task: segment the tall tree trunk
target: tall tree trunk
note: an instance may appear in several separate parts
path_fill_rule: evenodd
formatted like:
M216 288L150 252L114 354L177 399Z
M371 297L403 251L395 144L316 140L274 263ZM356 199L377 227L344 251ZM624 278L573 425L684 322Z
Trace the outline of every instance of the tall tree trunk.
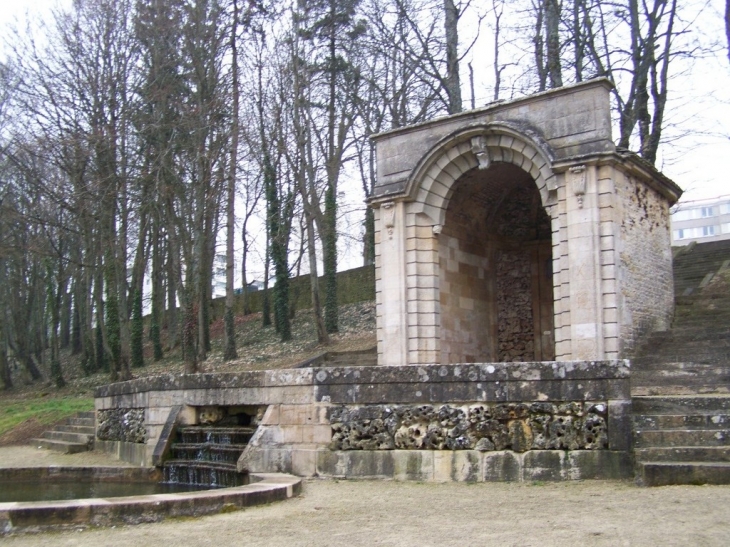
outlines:
M4 390L10 390L13 386L11 372L8 357L8 347L5 323L5 317L0 317L0 381Z
M444 0L444 18L446 49L446 89L448 96L448 110L449 114L454 114L462 111L462 102L460 84L458 48L458 28L459 12L453 0Z
M180 320L178 316L177 295L177 280L181 274L179 270L179 260L177 261L172 258L173 250L170 240L172 236L168 232L168 244L166 249L167 253L167 311L166 315L167 329L167 350L170 351L178 345L179 341Z
M322 315L320 299L319 280L318 278L314 226L312 215L305 212L306 228L308 245L307 245L310 273L310 286L313 312L317 330L318 340L320 344L328 345L330 342L328 332Z
M559 29L561 10L561 4L560 0L545 0L545 21L547 40L547 69L551 88L557 88L563 86L560 52L560 40Z
M72 306L71 292L65 290L61 297L60 321L59 326L59 344L61 349L65 349L69 347L71 343Z
M238 142L239 88L237 42L238 14L238 0L233 0L233 18L230 39L232 74L232 112L230 161L227 185L227 198L226 271L225 327L225 345L224 360L232 360L237 358L235 339L235 329L233 309L234 301L234 248L235 226L235 190L237 163Z
M4 257L0 256L0 381L4 390L10 390L13 386L11 372L8 357L8 340L9 336L7 324L8 324L8 303L6 300L6 290L7 286L6 271L6 266Z
M152 288L150 327L149 335L153 348L153 357L155 361L161 360L164 355L161 340L161 316L164 309L163 272L161 241L160 240L159 218L155 217L154 222L152 246L152 270L151 274Z

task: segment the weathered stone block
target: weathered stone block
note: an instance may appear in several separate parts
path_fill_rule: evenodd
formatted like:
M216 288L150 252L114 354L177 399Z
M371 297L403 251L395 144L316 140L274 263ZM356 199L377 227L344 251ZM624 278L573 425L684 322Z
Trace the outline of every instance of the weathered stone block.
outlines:
M522 480L522 469L520 456L510 451L502 452L489 452L484 454L482 463L484 481L505 482Z
M317 461L317 448L293 448L291 451L291 465L292 473L298 476L309 477L314 476L318 473L316 467Z
M392 451L368 451L328 452L320 451L317 455L317 468L318 474L323 476L357 478L392 478L394 473L394 465Z
M247 458L245 468L252 473L292 473L292 450L288 448L273 448L259 447L244 453ZM242 464L239 460L239 470Z
M393 468L393 479L401 480L429 481L434 480L434 452L428 451L402 450L392 450Z
M631 403L630 399L620 400L608 401L608 414L607 418L608 424L608 443L610 450L617 451L630 451L632 444Z
M565 464L566 471L564 478L573 480L577 479L588 480L625 480L633 477L634 472L630 453L622 451L582 451L567 452Z
M556 481L565 478L564 475L563 463L566 457L566 452L561 450L538 450L525 453L522 457L523 475L521 480L528 481L536 480L543 481Z

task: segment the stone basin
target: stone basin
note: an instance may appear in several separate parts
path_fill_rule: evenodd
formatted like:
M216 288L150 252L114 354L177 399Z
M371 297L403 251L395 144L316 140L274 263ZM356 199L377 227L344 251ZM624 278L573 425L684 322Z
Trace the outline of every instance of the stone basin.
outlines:
M189 492L106 498L27 502L14 502L0 503L0 535L123 524L134 524L160 521L167 517L198 516L233 509L284 500L301 493L301 479L290 475L277 473L265 474L257 473L250 476L250 483L244 486ZM0 484L33 480L49 481L149 482L159 480L159 470L152 468L85 467L52 467L43 468L18 468L0 469Z

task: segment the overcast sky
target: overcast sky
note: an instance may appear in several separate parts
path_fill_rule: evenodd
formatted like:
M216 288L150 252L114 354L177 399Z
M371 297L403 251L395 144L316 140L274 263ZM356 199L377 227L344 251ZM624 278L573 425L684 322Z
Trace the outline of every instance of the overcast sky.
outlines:
M667 113L668 122L677 124L679 130L667 130L666 135L677 137L669 146L665 145L662 156L657 160L657 167L681 186L685 191L682 201L708 198L730 193L725 161L730 159L730 64L725 50L718 49L717 54L685 63L682 68L682 74L675 76L670 85L670 103ZM47 16L58 0L0 0L0 30L15 18L24 19L26 11L31 14ZM721 9L724 3L717 0L710 0L709 7L702 12L695 23L696 28L702 29L699 35L710 40L716 36L718 45L724 32ZM463 83L465 102L468 105L467 90L466 63L471 61L477 71L481 67L487 73L490 69L491 55L490 31L486 27L481 30L483 44L479 44L463 62ZM487 96L491 93L483 87L477 90L476 95ZM71 0L61 0L67 6Z

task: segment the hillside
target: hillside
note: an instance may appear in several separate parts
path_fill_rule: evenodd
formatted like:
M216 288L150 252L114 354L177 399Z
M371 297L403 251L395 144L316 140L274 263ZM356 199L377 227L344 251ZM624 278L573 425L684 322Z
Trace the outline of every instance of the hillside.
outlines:
M202 366L204 372L229 372L292 367L325 351L346 351L367 349L375 346L375 303L371 301L340 306L340 332L332 336L331 344L327 347L318 344L311 310L298 310L292 323L292 340L282 344L273 326L262 327L261 313L236 317L236 340L239 359L223 362L224 338L224 328L222 318L211 324L212 351ZM14 365L12 370L14 386L11 390L0 391L0 416L6 406L14 402L42 398L91 398L95 387L109 383L109 374L101 372L85 377L77 359L64 352L62 367L67 386L59 390L51 383L47 362L41 367L45 380L29 383L24 370ZM184 368L178 348L159 362L152 362L152 346L145 348L146 366L131 370L135 378L167 373L180 374Z

